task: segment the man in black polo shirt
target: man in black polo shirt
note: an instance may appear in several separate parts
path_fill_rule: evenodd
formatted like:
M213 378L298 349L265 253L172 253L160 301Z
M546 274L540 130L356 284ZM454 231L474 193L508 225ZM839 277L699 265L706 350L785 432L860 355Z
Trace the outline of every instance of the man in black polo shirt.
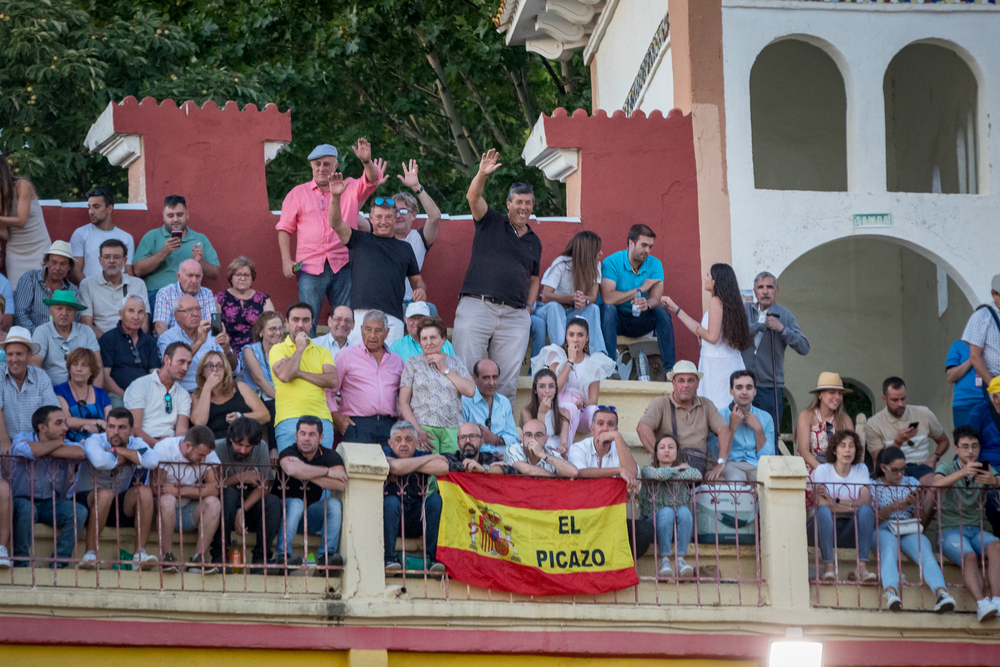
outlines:
M353 229L343 220L339 205L340 197L347 187L342 174L334 173L329 182L331 201L328 217L330 225L349 252L351 262L352 280L350 302L355 314L355 327L348 339L349 344L361 343L361 327L368 310L380 310L389 317L389 332L385 344L391 344L405 335L403 303L406 279L410 280L414 301L426 301L426 290L414 252L410 244L394 237L396 210L394 200L381 197L374 199L370 211L371 232Z
M282 450L279 455L279 464L284 475L284 526L280 529L275 564L292 567L304 565L306 558L292 557L292 542L296 534L307 528L310 534L323 536L323 544L317 549L316 564L320 567L343 565L343 558L338 554L342 514L341 501L332 495L324 499L324 490L343 491L348 482L342 458L336 452L322 447L323 422L315 416L305 415L297 420L295 444ZM280 479L274 493L282 493Z
M146 376L152 370L160 367L162 362L155 339L141 328L147 317L145 305L139 295L131 295L124 298L119 312L120 320L116 327L104 333L98 341L103 365L104 386L114 407L123 407L123 397L126 389L137 379Z
M497 390L514 405L517 379L529 340L531 307L538 295L540 281L541 241L527 225L533 210L533 187L518 182L510 187L507 201L508 215L503 215L490 208L482 195L487 177L500 166L497 151L491 148L482 158L478 173L472 181L467 196L475 223L475 232L470 262L461 291L454 324L453 342L456 354L465 364L471 373L475 363L485 357L488 348L489 356L502 370Z
M389 444L382 446L389 468L389 475L384 485L383 515L385 566L386 573L398 573L403 569L396 552L396 543L401 534L405 537L423 537L428 569L433 573L444 573L446 567L435 561L438 531L443 500L439 494L425 496L429 476L443 476L449 472L448 460L442 455L416 449L417 435L415 426L408 421L402 420L395 423L390 432ZM424 534L424 523L426 519L426 534Z

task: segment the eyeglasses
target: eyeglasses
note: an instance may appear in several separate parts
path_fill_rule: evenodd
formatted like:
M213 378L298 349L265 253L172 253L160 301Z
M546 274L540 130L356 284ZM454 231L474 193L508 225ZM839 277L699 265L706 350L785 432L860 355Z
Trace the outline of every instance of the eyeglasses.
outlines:
M195 312L200 312L202 307L198 307L191 307L184 309L179 309L174 312L177 314L187 314Z
M980 449L980 445L978 443L973 445L965 444L967 445L956 445L955 448L957 450L971 451Z
M223 363L205 363L205 369L210 370L223 370L225 367Z
M397 208L397 213L401 215L406 215L410 212L408 208L399 208L398 210Z
M381 206L386 203L389 206L395 207L395 203L393 199L389 198L377 197L379 198L374 199L373 204L376 206Z
M165 411L167 415L171 414L172 410L172 398L169 392L164 395L165 405Z
M537 440L542 440L547 439L547 432L536 432L534 433L525 431L523 434L525 438L533 438Z
M468 441L481 440L482 438L481 434L468 434L462 435L457 438L458 442Z
M905 465L901 467L886 467L886 471L895 474L903 474L905 471Z

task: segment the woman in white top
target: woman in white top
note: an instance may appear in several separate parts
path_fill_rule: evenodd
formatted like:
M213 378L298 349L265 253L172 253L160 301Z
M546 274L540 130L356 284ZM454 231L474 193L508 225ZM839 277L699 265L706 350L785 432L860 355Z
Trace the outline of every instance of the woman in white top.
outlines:
M6 259L6 274L10 284L16 286L22 274L29 270L39 268L44 255L52 244L45 224L40 203L33 185L29 180L22 178L14 178L4 156L0 155L0 239L7 238Z
M603 353L590 354L589 343L591 339L587 322L581 318L574 318L568 323L565 333L565 341L562 346L550 345L543 348L539 354L531 359L533 376L544 367L556 373L559 392L559 407L567 411L569 420L568 443L573 444L577 430L582 427L585 432L589 432L591 421L596 410L599 399L600 381L610 375L616 368L615 362Z
M605 353L605 344L601 329L600 307L596 304L601 280L601 259L603 255L600 236L590 230L578 233L570 240L562 254L556 258L542 276L540 302L533 309L531 318L532 336L532 356L537 356L548 339L554 345L561 346L564 342L564 333L568 319L580 317L586 320L592 333L593 353Z
M558 387L556 374L548 368L543 368L534 375L532 387L531 400L522 410L520 416L520 425L522 429L531 420L536 419L542 421L546 428L547 438L545 449L557 452L563 457L567 456L569 444L569 414L567 410L558 407L557 401Z
M813 490L818 505L815 517L808 522L808 537L810 544L818 540L824 567L822 581L833 581L837 579L835 549L857 547L857 569L847 578L865 582L877 580L877 574L866 570L874 534L875 513L871 503L870 478L868 469L863 462L864 449L857 433L851 430L836 432L830 440L825 459L833 463L822 463L813 472Z
M698 386L698 395L708 398L722 411L733 401L729 389L729 380L732 373L746 368L740 352L753 344L736 277L732 267L723 263L715 263L704 277L703 288L713 295L708 310L703 316L700 323L682 311L669 296L661 296L661 303L678 317L685 327L701 339L701 353L697 369L704 374Z

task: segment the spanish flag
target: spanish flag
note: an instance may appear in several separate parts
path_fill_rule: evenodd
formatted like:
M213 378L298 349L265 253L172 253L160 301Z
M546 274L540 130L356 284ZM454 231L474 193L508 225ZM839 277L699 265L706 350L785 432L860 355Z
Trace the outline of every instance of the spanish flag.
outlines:
M626 503L626 483L618 478L575 480L543 479L487 474L452 473L437 479L443 503L436 558L446 565L449 575L456 580L478 587L534 595L597 594L636 586L638 579L627 534Z

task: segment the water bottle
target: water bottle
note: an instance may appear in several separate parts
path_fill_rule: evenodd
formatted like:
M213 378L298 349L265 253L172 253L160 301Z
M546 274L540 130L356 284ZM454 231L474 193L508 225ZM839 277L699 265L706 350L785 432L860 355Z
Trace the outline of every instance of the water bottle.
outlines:
M638 363L637 365L638 381L650 381L650 373L648 360L646 355L640 350L638 353Z
M641 312L639 306L634 299L631 304L631 309L633 317L639 317Z

